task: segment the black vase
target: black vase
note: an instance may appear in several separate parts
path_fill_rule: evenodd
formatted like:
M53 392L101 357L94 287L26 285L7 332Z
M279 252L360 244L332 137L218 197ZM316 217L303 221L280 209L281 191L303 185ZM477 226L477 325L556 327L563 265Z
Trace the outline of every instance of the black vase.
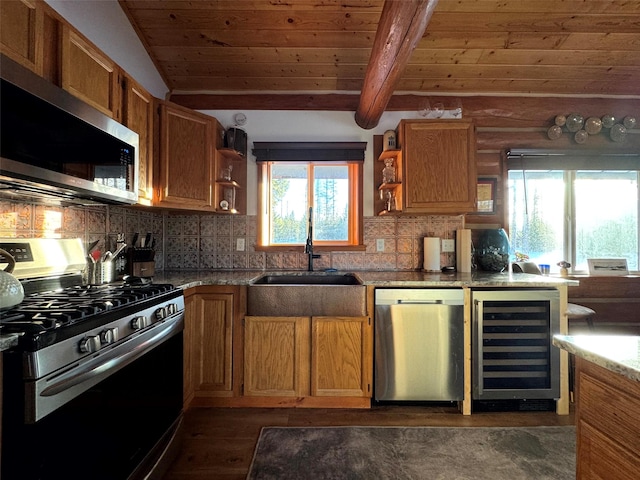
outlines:
M484 232L480 237L475 250L476 254L477 265L483 270L497 272L501 272L507 269L509 262L509 252L510 248L509 239L504 229L491 229Z

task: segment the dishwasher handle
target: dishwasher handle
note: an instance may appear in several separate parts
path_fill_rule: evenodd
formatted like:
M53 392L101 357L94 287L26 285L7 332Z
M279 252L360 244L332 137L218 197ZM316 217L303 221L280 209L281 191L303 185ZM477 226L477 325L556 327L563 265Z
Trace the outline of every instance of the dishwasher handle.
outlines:
M414 299L410 300L406 300L398 299L397 304L409 305L416 304L444 304L444 300L438 300L434 299L430 300L418 300Z

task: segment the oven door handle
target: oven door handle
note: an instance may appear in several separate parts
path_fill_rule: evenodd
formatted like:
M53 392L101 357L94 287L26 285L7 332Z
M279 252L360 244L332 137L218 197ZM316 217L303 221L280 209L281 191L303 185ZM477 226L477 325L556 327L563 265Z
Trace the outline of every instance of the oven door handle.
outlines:
M39 395L45 397L54 396L77 385L88 381L98 376L105 377L131 363L160 343L166 338L183 329L182 315L172 321L163 323L161 330L151 329L132 339L119 345L104 356L95 357L85 365L80 366L64 373L54 379L51 384L44 388Z

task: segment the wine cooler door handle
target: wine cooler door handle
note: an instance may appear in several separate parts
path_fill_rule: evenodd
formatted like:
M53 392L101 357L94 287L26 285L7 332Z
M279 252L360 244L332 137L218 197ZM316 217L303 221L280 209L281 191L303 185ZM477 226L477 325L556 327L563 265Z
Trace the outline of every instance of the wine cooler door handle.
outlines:
M475 310L474 321L474 327L476 339L476 350L475 354L476 362L476 384L478 397L481 397L483 393L483 377L484 379L483 370L483 302L479 300L475 300L474 305Z

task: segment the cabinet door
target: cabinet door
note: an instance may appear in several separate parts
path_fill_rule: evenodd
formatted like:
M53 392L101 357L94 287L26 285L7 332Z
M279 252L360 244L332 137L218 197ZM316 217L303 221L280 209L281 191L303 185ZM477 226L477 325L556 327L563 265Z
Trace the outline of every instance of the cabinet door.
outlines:
M157 206L208 211L212 208L213 161L214 163L212 142L214 118L163 101L160 107L160 152L158 166Z
M296 397L309 395L310 333L310 317L269 317L247 316L245 320L244 339L244 396L292 396Z
M372 327L369 317L312 317L311 396L346 396L371 397L372 359Z
M465 213L475 211L477 179L475 157L475 132L473 123L459 120L445 121L402 121L400 125L400 137L405 173L403 177L404 200L404 211L408 213Z
M138 187L139 203L149 205L153 199L153 155L154 97L130 77L126 75L124 85L124 101L123 122L125 126L139 134L139 150Z
M42 10L36 7L35 2L27 0L18 0L14 1L0 1L0 52L36 73L42 76L42 43L43 39L42 34Z
M195 313L192 343L193 351L192 380L197 397L204 392L232 392L232 335L234 294L203 293L195 296L193 307Z
M62 41L61 45L62 63L62 88L114 119L121 122L121 102L120 75L118 66L98 49L68 26L64 25L62 29Z
M185 292L185 309L183 339L183 400L185 409L191 401L194 395L194 381L193 381L195 369L193 360L195 355L194 348L194 331L197 320L196 295Z

